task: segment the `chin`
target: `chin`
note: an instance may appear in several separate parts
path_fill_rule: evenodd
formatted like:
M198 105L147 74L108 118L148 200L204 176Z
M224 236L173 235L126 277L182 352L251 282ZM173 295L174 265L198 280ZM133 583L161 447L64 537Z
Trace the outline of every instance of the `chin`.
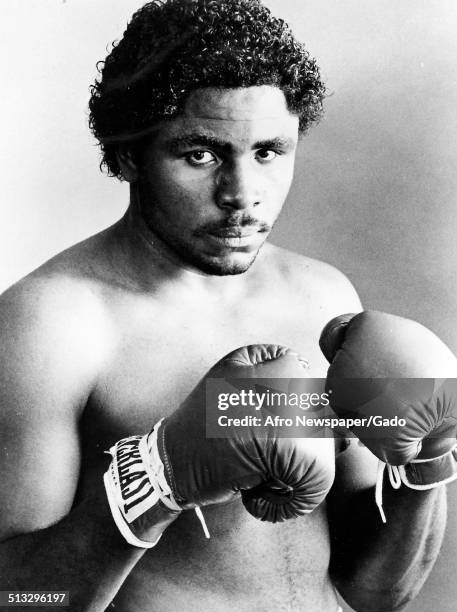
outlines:
M219 259L213 258L203 259L203 258L198 261L194 261L193 264L200 270L205 273L218 276L237 275L245 273L253 264L259 252L257 251L242 258Z
M239 264L229 265L220 265L212 263L206 263L199 266L199 269L203 272L216 276L238 275L244 273L248 270L252 263L252 262L246 265Z

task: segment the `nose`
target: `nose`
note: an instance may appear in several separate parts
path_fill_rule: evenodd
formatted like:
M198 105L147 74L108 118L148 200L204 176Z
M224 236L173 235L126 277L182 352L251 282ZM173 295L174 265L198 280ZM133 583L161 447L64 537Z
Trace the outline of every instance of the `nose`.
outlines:
M240 210L254 207L261 203L259 177L248 161L237 161L220 169L217 179L216 196L216 203L221 208L227 208Z

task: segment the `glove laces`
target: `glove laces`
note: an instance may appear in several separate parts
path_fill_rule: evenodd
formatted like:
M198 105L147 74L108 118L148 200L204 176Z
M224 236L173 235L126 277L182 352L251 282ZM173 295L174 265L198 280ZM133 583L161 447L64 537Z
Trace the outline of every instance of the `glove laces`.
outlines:
M382 496L383 478L386 466L390 483L393 489L399 489L403 484L412 489L422 491L432 489L447 484L457 479L457 442L453 446L441 455L431 458L417 458L404 465L397 466L391 465L380 460L378 462L377 475L375 491L375 500L377 505L383 522L386 523L386 517L383 508Z
M383 507L382 492L383 482L385 469L387 468L390 484L395 489L399 489L402 483L400 472L398 466L394 466L384 462L382 460L378 460L376 485L375 488L375 500L383 523L387 522Z

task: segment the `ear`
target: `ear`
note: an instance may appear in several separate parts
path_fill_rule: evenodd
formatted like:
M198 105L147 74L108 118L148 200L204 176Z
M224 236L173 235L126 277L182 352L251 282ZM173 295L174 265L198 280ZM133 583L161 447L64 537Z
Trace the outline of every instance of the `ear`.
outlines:
M124 179L129 183L133 183L138 180L139 172L138 166L134 159L133 150L132 146L124 145L119 145L119 146L116 152L116 157Z

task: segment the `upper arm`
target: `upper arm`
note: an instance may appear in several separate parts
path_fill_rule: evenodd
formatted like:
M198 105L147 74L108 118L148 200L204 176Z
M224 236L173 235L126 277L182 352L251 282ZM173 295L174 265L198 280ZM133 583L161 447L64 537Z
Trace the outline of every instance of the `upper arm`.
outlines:
M84 335L78 327L77 317L70 313L67 318L58 293L31 290L26 287L9 291L0 298L0 468L2 476L0 480L0 539L43 528L58 521L70 510L79 477L80 455L78 432L78 418L89 393L92 370Z

